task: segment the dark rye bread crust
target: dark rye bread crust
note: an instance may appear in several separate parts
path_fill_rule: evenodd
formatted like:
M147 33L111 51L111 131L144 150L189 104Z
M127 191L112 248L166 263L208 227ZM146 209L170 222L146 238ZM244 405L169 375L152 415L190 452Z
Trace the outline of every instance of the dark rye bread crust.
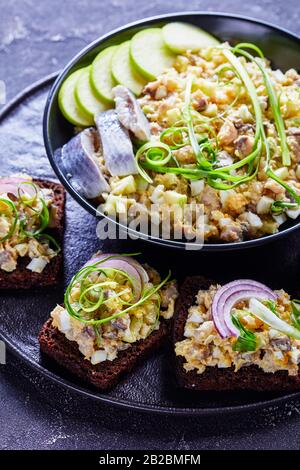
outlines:
M19 257L17 267L13 272L8 273L0 269L0 289L6 290L9 289L28 289L34 287L43 287L57 284L60 278L62 270L63 258L62 250L61 249L60 253L51 260L40 274L32 272L25 267L30 263L30 258L26 256L23 258ZM57 227L52 229L48 228L45 232L54 237L61 247L63 243L64 223L65 192L63 187L61 184L45 180L38 179L34 179L33 182L41 187L54 190L54 202L57 207Z
M116 385L124 374L130 372L139 362L147 357L155 350L159 348L169 333L169 324L165 320L161 320L159 329L152 332L146 339L133 343L131 347L124 351L119 352L117 358L112 361L105 361L93 366L90 361L85 359L79 350L76 342L68 340L57 328L53 327L51 318L49 318L41 329L39 336L39 340L41 351L83 381L93 386L102 391L107 391Z
M242 367L238 372L234 372L234 368L227 368L207 367L203 374L197 374L196 370L186 372L183 367L185 361L182 356L175 357L176 369L176 373L179 385L184 388L202 391L248 390L255 391L291 391L300 389L300 373L296 376L289 376L287 371L278 371L274 373L266 373L256 365ZM174 319L173 340L175 345L175 343L184 339L184 329L189 308L195 304L195 296L200 289L208 289L210 285L217 282L200 277L188 277L181 287L180 294L176 307Z

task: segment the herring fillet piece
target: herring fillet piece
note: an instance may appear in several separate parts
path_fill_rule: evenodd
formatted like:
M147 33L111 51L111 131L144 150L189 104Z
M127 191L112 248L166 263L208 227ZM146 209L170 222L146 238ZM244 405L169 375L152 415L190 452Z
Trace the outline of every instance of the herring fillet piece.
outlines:
M78 134L62 147L60 156L62 164L67 176L76 190L85 197L89 199L95 198L103 192L107 192L111 189L103 175L100 167L95 157L95 143L97 138L97 134L95 128L88 128Z
M109 110L100 113L95 117L95 121L100 137L102 147L102 151L105 162L105 166L112 176L124 176L138 173L134 155L132 143L127 129L123 126L119 120L115 110Z
M127 129L131 131L138 139L142 141L146 141L150 140L151 136L150 127L149 123L138 102L134 95L129 89L122 85L119 85L113 88L113 92L115 101L117 115L119 120L123 125Z

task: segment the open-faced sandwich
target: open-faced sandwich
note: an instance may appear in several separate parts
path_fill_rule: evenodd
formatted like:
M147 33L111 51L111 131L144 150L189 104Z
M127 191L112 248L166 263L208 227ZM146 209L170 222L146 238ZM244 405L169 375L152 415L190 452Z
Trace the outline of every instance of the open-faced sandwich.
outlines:
M200 277L190 277L183 284L177 304L174 322L174 338L178 379L181 386L192 389L212 391L242 389L262 391L279 390L293 390L300 389L300 376L299 372L300 356L300 316L299 301L291 299L288 293L283 290L274 290L256 281L244 279L231 282L222 286Z
M64 305L55 307L40 333L39 340L42 351L79 378L102 390L109 389L117 383L122 374L131 370L139 360L158 348L169 331L169 321L173 314L177 292L176 281L170 281L170 273L162 280L159 274L154 269L140 263L131 257L114 254L104 254L98 253L73 277L65 292Z
M0 289L19 289L56 284L58 282L62 264L61 244L63 239L64 212L65 194L62 185L50 181L34 179L26 175L19 175L0 178Z

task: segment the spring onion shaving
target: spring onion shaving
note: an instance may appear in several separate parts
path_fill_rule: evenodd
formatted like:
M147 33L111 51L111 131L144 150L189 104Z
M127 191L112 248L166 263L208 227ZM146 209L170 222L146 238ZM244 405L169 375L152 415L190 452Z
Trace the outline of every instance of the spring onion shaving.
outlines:
M58 253L59 253L61 249L59 244L57 242L51 235L44 233L39 233L34 236L34 237L42 242L45 241L49 244L50 247L51 243L53 247L55 252Z
M29 206L30 206L37 200L38 196L38 190L35 184L29 181L25 181L20 183L17 189L18 199L21 200L24 205ZM28 192L27 195L23 187L23 186L25 186L33 190L33 196L31 197L28 196ZM34 209L31 207L32 210L36 210Z

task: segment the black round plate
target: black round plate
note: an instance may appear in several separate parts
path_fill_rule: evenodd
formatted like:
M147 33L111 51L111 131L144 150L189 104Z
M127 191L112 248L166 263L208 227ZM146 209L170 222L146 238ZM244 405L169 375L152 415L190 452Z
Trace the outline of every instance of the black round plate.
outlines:
M92 202L82 196L73 188L54 155L55 150L61 147L73 136L73 126L64 119L58 108L58 91L65 78L72 72L79 68L90 64L95 56L104 48L110 45L115 45L132 37L137 31L150 26L161 26L170 21L182 21L196 24L222 40L235 44L239 42L253 42L260 47L268 58L272 60L273 65L283 70L298 66L300 62L300 39L287 31L270 24L260 22L254 19L219 13L210 13L188 12L157 16L129 24L101 37L89 45L76 55L67 65L58 77L50 91L45 108L43 128L45 146L51 164L56 174L67 190L79 204L91 214L96 215L96 208ZM291 220L283 225L278 233L257 239L234 243L204 243L201 251L223 251L243 249L261 245L282 237L292 232L299 227L300 223ZM142 236L150 242L172 248L185 249L185 243L178 240L169 240L151 236L144 236L127 227L128 234Z

